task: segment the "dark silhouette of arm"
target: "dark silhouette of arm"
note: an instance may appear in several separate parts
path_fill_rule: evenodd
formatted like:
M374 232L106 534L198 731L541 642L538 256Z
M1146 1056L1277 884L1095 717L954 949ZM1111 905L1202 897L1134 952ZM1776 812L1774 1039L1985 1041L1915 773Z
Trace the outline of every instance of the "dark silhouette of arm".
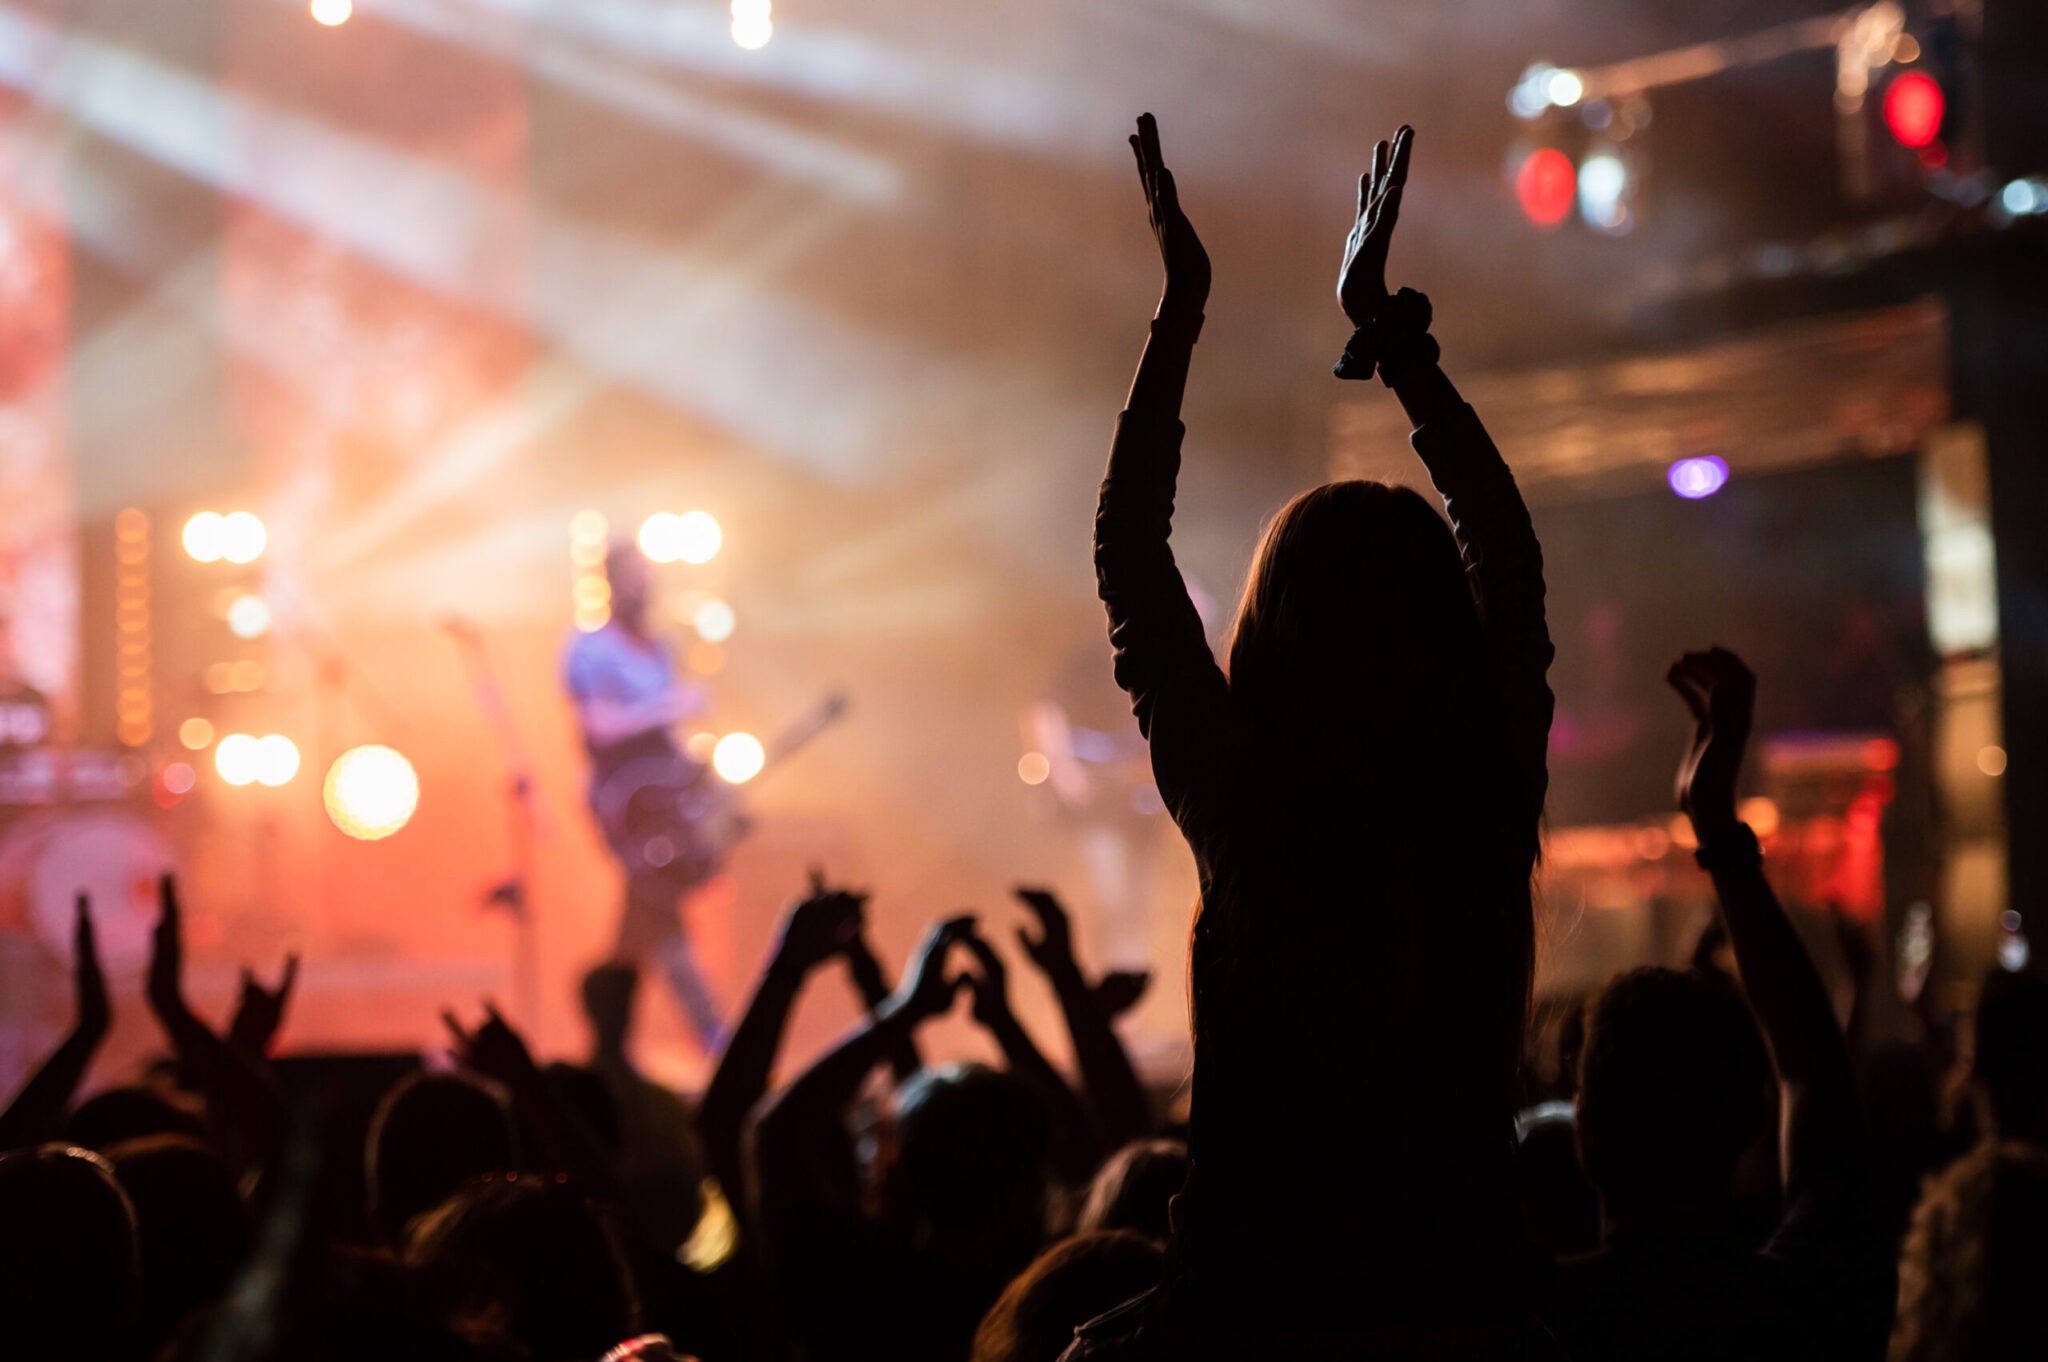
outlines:
M998 1043L1010 1073L1034 1092L1045 1108L1053 1129L1052 1160L1061 1177L1075 1184L1086 1182L1105 1154L1086 1110L1064 1078L1045 1057L1013 1012L1007 997L1007 971L991 945L975 931L962 937L977 963L977 970L969 976L975 1018Z
M96 940L86 897L78 896L73 967L77 1003L73 1027L32 1076L0 1116L0 1151L39 1144L57 1137L72 1100L111 1024L111 1013L96 949Z
M1114 1149L1146 1133L1150 1125L1149 1102L1128 1054L1112 1025L1113 1017L1086 978L1075 956L1067 913L1055 895L1048 890L1020 887L1014 892L1038 917L1041 935L1034 939L1025 930L1018 931L1018 942L1043 973L1058 999L1068 1028L1087 1105L1103 1149Z
M847 944L845 955L848 972L871 1017L888 999L892 988L863 931ZM905 1031L898 1034L888 1059L898 1082L906 1080L922 1067L922 1059L913 1033Z

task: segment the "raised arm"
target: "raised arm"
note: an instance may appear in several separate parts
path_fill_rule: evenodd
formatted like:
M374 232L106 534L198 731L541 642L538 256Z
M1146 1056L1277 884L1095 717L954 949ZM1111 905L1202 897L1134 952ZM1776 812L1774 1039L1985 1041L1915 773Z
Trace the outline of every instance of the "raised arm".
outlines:
M1788 1198L1796 1197L1822 1175L1835 1179L1864 1168L1865 1142L1850 1056L1823 982L1765 876L1756 838L1736 814L1736 779L1753 723L1755 678L1734 653L1719 649L1685 655L1666 677L1691 710L1697 727L1678 774L1678 802L1691 820L1699 846L1698 860L1710 873L1746 997L1767 1045L1781 1091L1781 1167Z
M0 1151L36 1145L56 1138L70 1104L111 1024L111 1011L96 948L96 939L86 896L77 897L73 968L76 999L74 1026L0 1116Z
M743 1194L743 1136L746 1117L767 1091L791 1010L807 977L859 936L864 898L846 891L829 889L814 876L811 893L789 910L773 953L705 1091L697 1116L709 1166L729 1198L737 1201Z
M1061 1074L1051 1065L1011 1009L1007 993L1007 970L991 945L972 929L962 937L977 965L969 977L975 1018L995 1040L1004 1055L1009 1072L1038 1096L1051 1122L1053 1133L1052 1160L1061 1177L1073 1185L1085 1184L1105 1153L1084 1107Z
M1017 932L1020 946L1043 973L1059 1001L1069 1031L1083 1091L1103 1148L1113 1150L1146 1133L1150 1123L1148 1097L1113 1026L1109 1002L1087 981L1075 955L1068 916L1059 900L1050 890L1020 887L1013 892L1036 916L1040 930L1035 938L1024 929Z
M1339 304L1357 329L1336 371L1340 377L1365 379L1377 369L1416 427L1410 439L1444 501L1464 557L1506 719L1524 809L1530 820L1530 856L1535 853L1535 822L1547 789L1546 751L1555 700L1544 678L1554 654L1545 619L1542 556L1528 512L1510 473L1477 417L1438 365L1439 348L1428 332L1432 314L1426 297L1410 289L1388 294L1384 271L1413 152L1414 131L1404 125L1392 140L1375 145L1371 170L1360 180L1357 217L1347 241L1338 290Z
M1166 276L1160 302L1113 441L1096 515L1094 556L1100 597L1107 608L1117 683L1130 695L1141 730L1151 742L1154 770L1164 802L1184 828L1197 809L1227 715L1227 687L1207 643L1206 634L1168 546L1183 427L1178 416L1211 279L1208 257L1178 201L1175 179L1161 157L1156 122L1147 113L1131 140Z

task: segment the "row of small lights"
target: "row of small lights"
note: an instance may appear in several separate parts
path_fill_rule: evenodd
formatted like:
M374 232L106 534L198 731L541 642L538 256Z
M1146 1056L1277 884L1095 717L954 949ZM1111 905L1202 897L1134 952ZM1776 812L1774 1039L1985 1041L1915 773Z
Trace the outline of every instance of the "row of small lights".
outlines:
M747 51L755 51L765 47L773 37L772 0L731 0L731 36L736 45ZM338 27L348 22L354 13L353 0L309 0L309 13L314 22L327 27Z

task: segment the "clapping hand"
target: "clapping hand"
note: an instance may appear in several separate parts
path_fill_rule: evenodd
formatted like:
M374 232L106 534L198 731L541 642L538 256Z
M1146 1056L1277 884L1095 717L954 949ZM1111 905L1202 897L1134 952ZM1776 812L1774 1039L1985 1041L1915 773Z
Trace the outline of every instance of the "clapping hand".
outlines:
M848 949L858 939L864 926L865 894L828 886L820 872L813 870L809 895L790 909L783 926L776 961L798 971L808 971Z
M1686 703L1695 720L1695 729L1677 776L1677 799L1703 845L1720 840L1736 825L1736 780L1753 725L1756 679L1737 655L1719 647L1703 653L1687 653L1668 670L1667 681Z
M76 898L76 919L74 937L74 977L76 1000L75 1031L96 1041L105 1036L111 1025L111 1009L103 974L97 953L95 928L91 919L89 899L84 893Z
M516 1088L537 1073L537 1068L523 1039L502 1017L494 1005L487 1000L484 1004L485 1021L473 1031L466 1030L451 1011L443 1011L442 1018L445 1026L456 1043L456 1057L462 1065L509 1088Z
M1138 131L1129 140L1136 157L1151 224L1165 266L1165 281L1158 315L1197 320L1202 314L1210 290L1211 270L1209 258L1179 202L1173 173L1163 163L1156 120L1148 112L1137 119Z
M1413 128L1403 125L1390 142L1383 140L1375 144L1370 172L1360 178L1355 221L1346 241L1337 294L1343 312L1357 326L1364 326L1387 295L1385 273L1391 239L1398 217L1414 140Z
M933 924L913 958L908 973L883 1009L888 1017L916 1024L944 1014L950 1007L965 979L960 976L948 976L946 972L947 959L954 945L967 937L974 929L975 919L970 915L962 915Z
M239 1000L228 1031L228 1043L243 1055L259 1060L265 1055L280 1026L296 981L300 962L296 952L287 955L279 981L274 989L266 989L247 967L242 968Z

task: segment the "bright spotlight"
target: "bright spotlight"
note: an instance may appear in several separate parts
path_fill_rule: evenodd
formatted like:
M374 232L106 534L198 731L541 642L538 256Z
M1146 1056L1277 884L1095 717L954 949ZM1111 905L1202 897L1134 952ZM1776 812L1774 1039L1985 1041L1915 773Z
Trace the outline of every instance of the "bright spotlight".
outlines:
M732 19L730 30L733 41L743 50L756 51L765 47L772 38L774 29L772 18L767 13L736 13Z
M1558 148L1545 146L1534 150L1521 163L1514 176L1514 192L1527 220L1540 227L1555 228L1569 214L1576 195L1576 169L1570 159Z
M1697 500L1712 496L1725 486L1730 475L1726 462L1717 456L1708 455L1680 459L1672 464L1667 473L1667 482L1674 493L1684 499Z
M309 10L312 18L323 26L336 27L348 21L353 12L352 0L310 0Z
M238 638L253 639L261 636L269 630L272 620L270 608L262 597L252 594L237 596L227 611L227 623L231 632Z
M187 719L180 724L178 731L178 737L181 744L189 750L197 751L205 749L212 743L214 736L214 728L211 722L204 718L195 716Z
M182 543L188 555L195 561L206 563L217 561L224 556L226 540L226 519L217 512L203 511L192 516L186 523L182 532Z
M762 743L751 734L736 732L721 737L712 751L712 766L720 777L731 784L743 784L755 778L765 766L766 756Z
M699 604L693 616L693 627L700 638L709 643L724 643L732 634L736 626L736 616L732 607L722 600L712 599Z
M338 758L328 770L323 789L324 804L331 819L344 834L364 841L386 838L404 827L417 809L420 791L417 775L409 761L394 749L379 744L355 747Z
M1022 755L1017 764L1017 772L1020 779L1027 785L1040 785L1050 776L1050 761L1043 753L1032 751Z
M221 556L231 563L246 564L253 562L263 553L267 545L267 531L262 521L251 512L237 511L226 516L222 523Z
M1629 217L1624 202L1629 190L1629 172L1621 158L1609 152L1600 152L1587 157L1578 168L1578 201L1581 217L1591 228L1612 233L1625 229Z
M296 746L289 738L273 733L258 740L257 745L255 779L269 787L280 787L290 782L300 769L301 759Z
M695 565L707 563L716 557L722 545L722 530L717 519L705 511L690 511L679 518L677 529L678 557L684 562Z
M1559 69L1548 73L1544 93L1551 104L1560 107L1569 107L1577 104L1584 94L1583 80L1577 73L1566 69Z
M263 766L263 753L257 738L247 733L232 733L222 737L214 750L216 770L223 780L234 786L246 786L256 781Z
M637 543L643 554L651 561L664 564L676 562L681 556L682 518L670 512L658 512L647 517L640 526L637 537Z

